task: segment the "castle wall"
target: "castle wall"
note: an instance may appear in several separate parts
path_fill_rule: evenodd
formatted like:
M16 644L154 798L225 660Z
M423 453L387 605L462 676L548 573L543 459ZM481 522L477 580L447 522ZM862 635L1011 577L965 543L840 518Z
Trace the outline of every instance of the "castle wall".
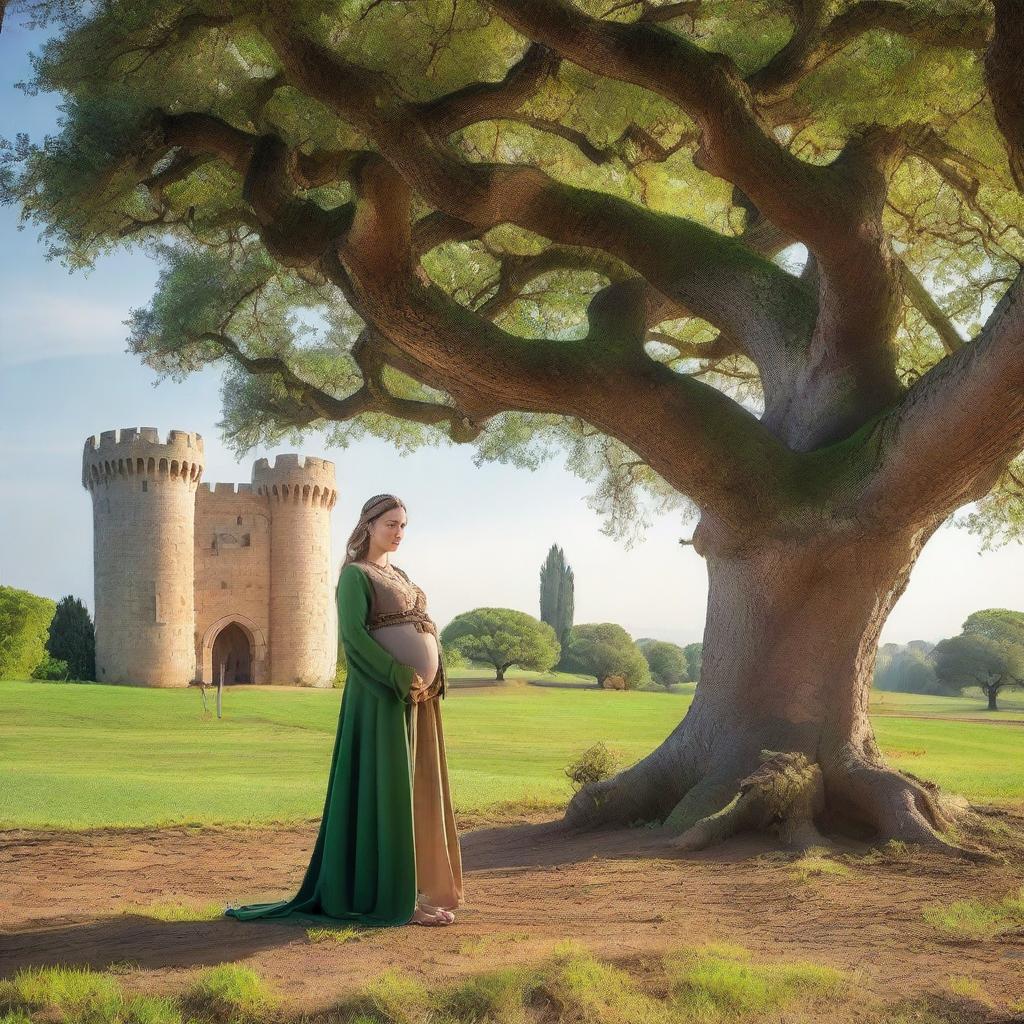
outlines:
M194 571L193 567L195 493L203 468L203 447L200 435L172 429L163 444L155 428L128 428L87 438L83 454L83 482L93 500L96 653L97 681L167 687L188 685L195 668L192 652Z
M204 483L197 489L195 513L195 640L196 678L212 684L218 681L218 667L212 659L213 646L220 631L235 621L247 634L252 652L252 683L270 683L269 639L271 635L270 598L271 536L269 506L266 498L255 493L248 484L217 483L213 486Z
M331 686L336 667L337 629L331 564L330 513L337 499L333 463L317 458L281 454L272 467L265 458L254 464L252 484L202 484L203 446L201 435L172 429L163 443L154 427L106 431L85 441L82 480L93 501L97 681L157 686L186 686L195 679L215 684L220 661L227 681L317 686Z

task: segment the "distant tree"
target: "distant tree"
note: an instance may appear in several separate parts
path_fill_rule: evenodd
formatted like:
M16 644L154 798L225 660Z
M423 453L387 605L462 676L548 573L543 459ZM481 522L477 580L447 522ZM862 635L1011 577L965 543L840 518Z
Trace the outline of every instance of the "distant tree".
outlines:
M652 679L659 685L669 689L676 683L685 682L688 678L688 665L684 649L678 645L668 642L655 640L642 645L638 640L637 645L647 662Z
M54 601L17 588L0 586L0 678L26 679L46 656L46 643L50 622L53 618L56 606Z
M913 641L907 645L889 644L880 649L876 658L874 685L876 689L886 691L923 694L936 694L942 692L943 688L936 674L934 661L931 652L934 645L924 641Z
M703 644L698 642L686 645L683 649L686 656L688 669L688 680L695 682L699 682L701 677Z
M66 663L70 678L89 681L95 680L95 634L93 622L86 605L79 599L67 594L57 604L53 618L50 623L46 648L52 658Z
M486 663L495 667L497 680L504 679L504 672L512 666L546 672L555 665L560 655L560 645L552 627L523 612L514 609L482 607L456 616L442 631L441 638L445 650L452 649L472 661Z
M583 671L596 677L599 686L603 686L607 678L614 675L620 675L625 679L627 688L633 689L650 680L650 672L645 658L626 630L614 623L578 624L571 629L569 653L572 659Z
M974 686L980 687L987 697L989 710L998 710L997 696L1005 688L1024 685L1024 613L1003 609L985 609L973 613L964 621L961 635L941 641L933 651L938 679L945 689L957 691Z
M573 622L574 608L574 577L572 569L566 564L563 549L553 544L540 571L540 619L552 627L560 643L563 659L568 647L570 630Z

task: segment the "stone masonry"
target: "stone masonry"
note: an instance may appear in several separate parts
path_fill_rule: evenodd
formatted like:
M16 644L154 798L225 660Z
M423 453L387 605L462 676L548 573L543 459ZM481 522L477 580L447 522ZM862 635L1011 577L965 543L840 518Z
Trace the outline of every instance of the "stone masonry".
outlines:
M93 501L97 681L162 687L185 686L194 681L238 683L331 686L336 668L336 616L331 573L330 514L337 497L333 462L289 453L254 463L251 484L200 483L205 463L201 435L172 429L163 443L155 427L110 430L85 440L82 481Z

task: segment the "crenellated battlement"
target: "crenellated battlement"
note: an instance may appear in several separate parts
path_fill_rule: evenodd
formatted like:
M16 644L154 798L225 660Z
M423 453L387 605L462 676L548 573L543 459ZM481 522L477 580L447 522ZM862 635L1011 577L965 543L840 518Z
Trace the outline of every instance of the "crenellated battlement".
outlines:
M274 502L308 505L328 509L333 508L337 498L334 463L320 458L288 453L278 455L272 465L266 457L255 461L252 472L252 487L259 494L268 496Z
M204 482L199 485L198 491L206 493L220 495L256 494L253 485L249 483L212 482Z
M163 478L182 481L193 488L199 483L204 467L204 447L201 434L173 429L168 432L166 441L161 440L158 429L153 427L130 427L117 430L108 430L86 438L83 450L82 485L90 491L101 483L118 479Z

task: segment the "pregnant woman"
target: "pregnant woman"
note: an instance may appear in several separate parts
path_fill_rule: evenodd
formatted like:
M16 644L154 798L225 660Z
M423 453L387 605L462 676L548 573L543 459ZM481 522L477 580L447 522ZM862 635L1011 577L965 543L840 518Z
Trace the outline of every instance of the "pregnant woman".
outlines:
M401 542L407 521L404 503L392 494L381 494L367 501L349 541L337 591L339 626L348 667L323 816L309 866L297 895L290 901L228 909L227 914L242 920L293 915L342 919L379 927L404 924L443 925L454 922L453 910L463 902L461 855L450 795L439 701L447 691L434 622L427 613L425 594L388 560Z

